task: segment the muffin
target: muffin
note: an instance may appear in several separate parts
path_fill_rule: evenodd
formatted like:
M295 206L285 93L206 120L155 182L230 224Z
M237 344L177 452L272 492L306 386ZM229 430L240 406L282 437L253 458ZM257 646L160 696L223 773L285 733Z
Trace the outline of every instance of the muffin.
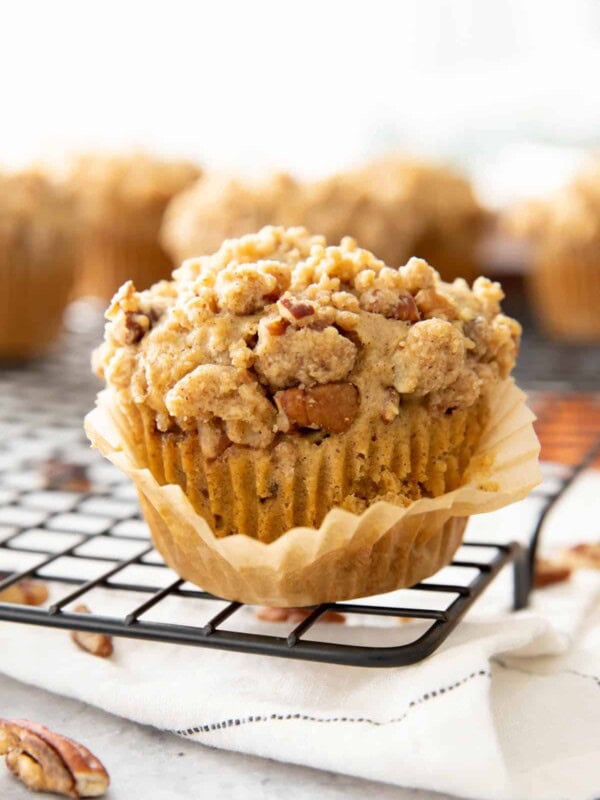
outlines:
M238 237L256 230L266 224L288 226L299 225L322 232L330 241L340 241L343 236L350 235L388 264L397 268L415 253L435 264L445 278L449 280L459 276L471 278L478 274L477 250L487 217L477 202L467 180L445 168L398 158L385 158L358 169L342 172L320 181L299 182L287 174L278 174L259 182L220 176L204 180L172 202L165 217L162 240L166 249L178 260L214 251L224 238Z
M532 251L531 268L528 278L530 294L537 318L548 333L562 339L576 341L591 341L600 339L600 159L593 163L569 185L545 201L533 201L515 209L508 215L506 225L513 233L530 239Z
M108 300L125 280L132 279L141 290L170 274L174 265L159 243L159 233L164 211L169 201L198 178L201 172L198 167L186 161L168 161L139 153L130 155L92 155L79 157L70 170L69 184L79 203L84 224L76 294L94 296Z
M490 395L513 368L521 330L518 323L500 313L501 286L479 277L471 290L463 279L448 285L425 261L415 258L399 269L390 268L348 237L335 247L299 228L266 227L256 234L225 242L214 255L187 260L168 280L139 293L130 280L117 293L107 313L106 339L94 356L95 371L106 382L128 446L138 466L148 468L159 484L177 484L218 538L238 533L269 543L296 526L318 527L334 506L359 515L378 500L405 506L423 497L437 497L460 486L488 419Z
M330 177L307 188L306 210L301 222L312 230L318 230L335 242L348 233L389 265L397 267L414 254L434 264L446 281L459 277L471 279L480 273L478 247L486 226L487 214L479 204L467 179L448 168L424 162L390 156L372 162L363 167Z
M60 185L35 170L11 173L0 173L0 273L2 284L0 295L0 359L27 358L43 352L52 344L60 331L63 314L73 283L78 225L73 203Z
M303 204L303 190L301 184L288 173L277 173L260 180L245 179L231 175L215 173L206 176L176 197L169 205L165 214L161 237L164 247L177 263L200 253L210 253L216 251L225 239L236 238L256 231L269 224L288 226L300 224Z

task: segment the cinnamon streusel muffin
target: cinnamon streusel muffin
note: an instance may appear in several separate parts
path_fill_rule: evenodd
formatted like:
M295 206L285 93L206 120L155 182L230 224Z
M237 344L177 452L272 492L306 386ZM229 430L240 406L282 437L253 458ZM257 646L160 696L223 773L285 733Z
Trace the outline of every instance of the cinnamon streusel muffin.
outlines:
M139 293L131 281L122 286L108 310L105 341L94 355L95 372L106 381L128 447L139 467L148 467L159 484L177 484L218 537L241 533L270 543L294 526L317 526L334 506L359 514L378 499L404 506L421 497L436 497L461 485L487 419L489 394L511 372L518 349L520 325L500 312L501 287L481 277L470 288L463 279L446 284L426 262L415 257L396 270L346 237L335 247L299 228L266 227L256 234L225 242L214 255L190 259L173 273L173 277Z
M480 272L477 251L488 215L477 201L471 186L465 177L445 167L404 158L388 156L357 169L335 175L307 187L302 223L312 230L319 230L330 240L336 241L348 233L392 267L401 266L412 254L424 258L435 265L445 280L452 280L457 277L472 279Z
M0 278L2 286L0 293L0 358L17 358L33 356L44 351L52 344L60 330L63 312L69 297L74 275L78 223L73 204L62 187L39 172L25 171L12 173L0 173Z
M529 277L530 293L538 318L550 334L569 340L596 340L600 338L600 159L593 163L569 185L546 200L533 201L514 209L507 215L506 224L511 233L530 239L533 251L532 268Z
M76 294L96 296L107 300L126 279L134 279L138 288L146 288L158 280L169 275L174 265L159 243L159 233L164 211L169 201L198 178L201 173L197 166L186 161L169 161L138 153L125 155L90 155L80 157L73 165L69 180L71 189L79 202L84 223L82 245L79 262L80 275L76 285Z

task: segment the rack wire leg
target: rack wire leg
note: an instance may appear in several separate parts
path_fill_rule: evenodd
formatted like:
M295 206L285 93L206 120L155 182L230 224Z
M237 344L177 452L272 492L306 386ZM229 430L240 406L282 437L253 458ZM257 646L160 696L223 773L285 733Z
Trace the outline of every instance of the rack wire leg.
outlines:
M513 606L514 610L519 610L524 608L528 605L532 582L532 575L528 555L528 550L517 544L515 551L513 563L514 583Z

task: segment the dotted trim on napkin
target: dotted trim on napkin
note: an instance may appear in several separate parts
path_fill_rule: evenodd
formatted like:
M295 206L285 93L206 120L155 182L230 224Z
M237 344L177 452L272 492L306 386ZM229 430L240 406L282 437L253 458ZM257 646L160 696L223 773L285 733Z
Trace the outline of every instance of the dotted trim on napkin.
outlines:
M447 686L425 693L416 699L409 702L407 709L401 716L384 721L380 721L365 717L347 717L343 716L325 718L297 713L291 714L252 715L244 718L229 719L219 722L198 725L190 728L170 731L184 737L202 733L207 733L232 727L276 720L297 720L321 723L363 723L378 727L401 722L407 717L411 709L462 686L468 682L478 677L491 677L491 672L487 670L480 670L471 673L465 677Z

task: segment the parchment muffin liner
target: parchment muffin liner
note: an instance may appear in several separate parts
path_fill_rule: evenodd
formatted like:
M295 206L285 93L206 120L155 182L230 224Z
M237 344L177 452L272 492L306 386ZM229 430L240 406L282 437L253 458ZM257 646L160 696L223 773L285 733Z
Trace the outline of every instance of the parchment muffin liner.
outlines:
M70 243L43 237L38 241L33 236L28 239L0 241L0 279L2 287L0 291L0 359L29 358L45 351L54 342L61 330L63 314L69 300L75 273L75 257Z
M490 400L488 420L460 487L433 498L421 498L404 507L385 501L376 501L359 515L336 507L328 512L319 528L294 527L269 544L241 533L219 538L196 511L178 484L159 484L148 468L141 467L130 447L120 413L109 391L100 393L97 407L86 416L85 429L93 445L134 481L155 546L170 567L182 577L221 597L251 604L282 606L303 606L362 597L412 585L434 573L450 561L461 541L469 515L492 511L525 497L540 480L538 463L539 444L532 425L534 416L525 404L525 395L510 379L500 383Z
M158 230L160 226L160 217L151 225L149 220L132 220L126 225L115 222L109 224L92 226L88 229L82 244L79 274L75 289L75 296L91 296L109 300L120 286L127 280L132 280L138 290L142 291L161 279L169 278L174 265L162 248L158 240Z
M575 249L569 252L559 250L553 255L547 252L537 258L528 277L528 286L530 295L540 321L549 333L562 339L574 341L585 341L598 340L600 336L600 256L594 247L590 247L589 253L582 253Z

